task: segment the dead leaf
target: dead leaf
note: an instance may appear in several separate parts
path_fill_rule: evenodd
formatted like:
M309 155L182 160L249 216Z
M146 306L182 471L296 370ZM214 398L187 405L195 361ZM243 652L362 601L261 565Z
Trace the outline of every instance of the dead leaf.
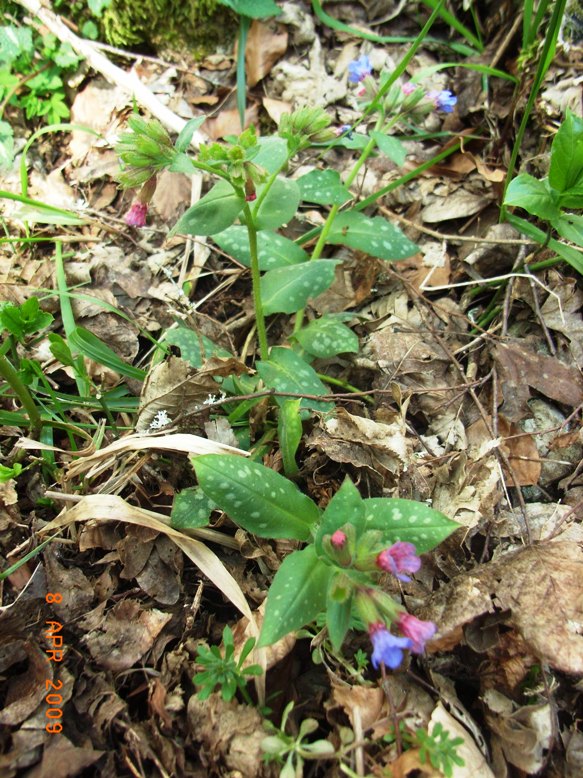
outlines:
M422 220L427 223L439 223L444 221L453 219L466 218L482 211L492 202L493 196L478 195L464 189L460 189L445 197L436 197L433 202L422 208L421 213Z
M502 439L501 450L505 453L511 468L511 472L507 472L506 465L502 462L502 467L507 485L512 486L522 486L535 485L539 482L542 466L535 440L531 435L524 433L518 425L509 421L504 416L498 415L498 432Z
M210 139L215 140L219 139L231 134L239 135L242 130L238 110L235 108L221 110L215 117L207 119L202 126L201 130L208 135ZM245 109L244 125L245 129L251 125L257 125L259 118L259 104L254 102Z
M477 746L467 729L453 716L445 708L440 701L436 706L431 717L429 731L438 723L442 724L444 730L448 731L450 739L457 737L463 738L463 744L457 747L457 753L464 761L464 766L453 765L452 778L489 778L494 778L494 774L488 765L485 755Z
M105 752L91 748L90 746L84 747L75 746L62 732L58 737L51 737L43 750L42 759L33 769L28 771L28 778L69 778L76 775L81 775L85 769L89 768L99 760Z
M278 100L265 96L262 98L263 106L271 119L277 124L279 124L281 117L284 113L291 113L292 109L292 104L286 101Z
M190 177L180 174L164 170L157 178L156 190L152 199L152 207L165 223L174 223L178 218L190 204L191 199L192 185Z
M27 640L23 645L28 662L24 671L11 677L0 714L0 725L9 726L14 726L21 723L31 715L43 701L46 694L46 678L52 679L54 663L47 661L47 656L36 643Z
M248 33L247 42L245 50L245 58L248 87L252 87L270 73L273 66L287 50L288 34L286 27L273 20L264 22L254 19Z

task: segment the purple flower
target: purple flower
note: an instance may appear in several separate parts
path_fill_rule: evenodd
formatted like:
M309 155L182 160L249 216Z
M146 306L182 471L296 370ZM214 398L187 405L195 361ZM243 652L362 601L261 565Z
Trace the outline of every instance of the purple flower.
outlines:
M411 643L411 652L419 654L425 650L425 642L431 639L437 630L436 626L433 622L421 620L410 614L402 611L397 618L396 625L405 637L410 639Z
M128 226L139 227L145 226L146 222L146 217L148 210L148 204L138 201L134 202L125 216L125 221Z
M416 550L413 544L406 542L398 541L388 548L379 553L376 560L376 565L381 569L391 573L401 581L407 582L411 579L404 573L415 573L420 569L421 563L420 559L416 554Z
M336 128L335 132L338 137L345 135L350 139L353 137L352 128L351 124L344 124Z
M447 90L438 91L434 90L427 93L427 98L433 102L436 109L448 113L452 113L457 101L457 97L453 95L451 91Z
M362 55L358 60L351 61L348 66L348 79L349 83L357 84L364 80L372 71L372 66L368 56L366 55Z
M391 634L382 622L378 622L369 625L369 635L373 646L373 650L371 658L374 668L378 669L380 663L391 669L395 669L401 664L403 657L403 650L411 648L411 641L405 637L398 637Z

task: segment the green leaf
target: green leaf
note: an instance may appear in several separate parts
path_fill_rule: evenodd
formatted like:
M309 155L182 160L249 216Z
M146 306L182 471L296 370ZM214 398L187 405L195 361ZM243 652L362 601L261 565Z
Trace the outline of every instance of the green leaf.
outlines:
M64 41L55 52L52 58L56 65L64 69L70 68L80 63L81 57L76 54L70 43Z
M194 134L201 126L203 124L207 117L205 115L191 119L188 121L181 131L175 143L175 147L178 152L185 152L190 145Z
M144 380L146 373L142 370L130 365L123 360L107 345L91 332L81 327L76 327L67 339L70 347L87 357L124 376L142 381Z
M553 226L562 237L583 247L583 216L569 213L563 213L558 219L552 222Z
M221 180L202 198L193 206L186 211L171 231L169 236L179 233L190 235L210 235L223 231L233 223L245 204L244 198L238 195L229 183Z
M98 18L102 15L103 11L111 5L112 0L87 0L87 5L90 10L94 16Z
M352 197L348 189L342 185L339 173L330 169L324 170L314 170L298 178L297 182L300 188L301 198L304 201L320 204L334 204L341 205Z
M81 28L81 33L82 37L93 41L97 40L99 35L99 31L97 25L91 20L87 20L89 21L84 22Z
M356 531L357 540L364 528L365 518L364 502L357 488L347 476L340 488L329 502L323 514L317 533L315 543L319 553L322 548L322 538L326 535L331 535L338 529L347 524L352 524Z
M7 63L11 63L18 57L23 54L31 56L33 52L32 30L29 26L21 27L10 25L0 27L0 62Z
M318 559L313 544L300 551L294 552L285 558L275 576L270 588L267 600L264 622L258 643L259 647L270 645L286 635L313 621L319 613L325 610L328 585L333 569Z
M335 316L329 315L314 320L307 325L294 336L306 352L318 358L329 358L341 353L358 352L359 342L356 334Z
M583 253L575 248L565 245L553 238L548 239L546 233L522 218L517 217L511 214L506 214L506 220L518 230L542 245L547 246L568 263L581 274L583 274Z
M309 262L268 271L261 279L260 285L263 310L266 315L277 313L292 313L304 307L310 298L314 298L329 288L334 279L335 267L340 261L334 260L314 260Z
M396 138L378 131L372 131L370 136L375 139L377 146L381 152L397 165L400 167L404 164L406 157L407 151L403 144Z
M20 463L16 463L11 467L6 466L0 464L0 484L6 483L10 480L17 477L22 472L23 467Z
M185 326L179 325L177 328L170 329L166 332L164 340L170 345L175 346L179 348L183 359L196 368L200 368L205 360L215 356L227 358L233 356L229 351L217 345L207 337Z
M261 203L257 211L253 213L257 230L276 229L291 220L296 213L300 200L300 192L298 184L294 180L277 177L271 186L265 198ZM257 187L257 193L259 200L263 190L267 184L263 184ZM212 233L221 231L217 229Z
M337 651L340 649L351 623L352 600L352 596L342 601L336 601L332 595L335 581L332 579L330 585L331 593L328 597L326 607L326 625L328 630L328 634L333 647Z
M239 15L257 19L269 18L281 14L281 9L271 0L219 0L220 3L230 8Z
M551 159L549 173L549 181L552 187L560 192L570 189L578 183L583 175L583 119L576 116L568 109L567 114L553 140L551 151Z
M198 487L187 488L175 495L172 507L171 516L171 527L178 530L192 529L204 527L209 524L210 515L216 504Z
M211 454L193 458L193 465L202 490L211 499L241 527L261 537L306 540L310 537L311 529L319 517L319 510L313 501L305 495L288 479L268 468L234 455L219 455Z
M10 124L0 120L0 170L9 168L12 164L14 157L14 143L13 130Z
M263 271L299 264L308 260L308 253L293 241L277 233L270 231L259 231L257 236L259 267ZM247 227L235 225L212 237L219 247L246 267L250 267L251 263Z
M267 137L259 137L258 142L259 150L255 155L253 159L254 163L267 170L271 174L279 172L285 164L288 158L288 154L287 141L283 138L272 136Z
M302 435L303 430L300 412L300 407L301 399L287 399L281 404L278 419L278 437L285 473L288 478L295 476L298 472L298 467L296 463L295 457Z
M321 395L327 394L328 390L318 377L314 369L297 354L291 350L283 347L273 347L268 361L259 361L256 365L256 369L266 386L277 391L298 394ZM330 411L334 405L329 401L319 401L311 399L301 399L301 408L308 407L325 412ZM286 398L275 397L276 401L280 406Z
M51 314L40 309L38 298L33 296L20 305L6 304L0 311L0 324L12 334L17 340L22 341L25 336L37 333L52 323L54 318Z
M25 221L37 223L69 225L73 225L77 226L85 224L86 220L69 211L45 204L44 202L35 200L24 196L5 191L0 191L0 199L8 199L16 201L23 205L18 211L17 217Z
M518 206L541 219L550 220L558 218L560 212L549 187L548 179L539 180L528 174L520 174L510 182L505 194L504 205Z
M197 169L192 159L184 152L177 152L169 168L170 172L182 173L190 176L197 172Z
M327 243L342 244L366 252L372 256L389 261L396 261L413 255L419 251L419 247L408 239L400 229L381 217L368 217L357 211L352 210L336 215Z
M383 541L391 545L398 541L410 542L415 545L418 555L434 548L457 529L461 526L437 511L417 501L404 499L374 498L364 499L365 511L365 530L380 530L383 534Z

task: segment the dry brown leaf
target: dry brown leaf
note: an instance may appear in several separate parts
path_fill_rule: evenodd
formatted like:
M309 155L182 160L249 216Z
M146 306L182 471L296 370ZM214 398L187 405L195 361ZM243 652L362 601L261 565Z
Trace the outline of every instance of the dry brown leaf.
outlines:
M554 357L532 352L521 342L509 342L497 344L492 352L499 371L501 389L504 399L501 411L511 423L518 421L528 413L527 401L530 396L529 387L533 388L549 398L574 408L583 402L583 379L579 371L574 367L566 365Z
M27 641L23 644L28 662L25 671L11 677L0 714L0 725L9 726L17 725L26 719L34 712L44 699L46 695L46 678L52 679L53 671L53 663L47 660L47 656L35 642Z
M263 106L271 119L277 124L279 124L281 117L284 113L289 113L292 111L292 107L291 103L284 101L271 98L264 96L262 100Z
M288 37L287 28L274 20L265 21L253 20L248 33L245 55L246 70L248 86L253 87L262 79L271 72L272 67L283 55L287 51Z
M390 770L390 774L393 778L443 778L443 774L438 770L434 769L428 761L421 762L419 749L409 749L403 753L395 760L388 765L386 770ZM385 775L389 775L386 771Z
M386 705L386 697L381 687L368 687L348 684L338 680L329 674L332 688L332 702L342 708L349 719L353 728L355 727L355 719L364 733L368 730L381 718L383 709Z
M497 608L509 611L507 622L519 632L533 654L557 669L572 673L583 673L583 554L578 546L569 542L547 542L508 553L494 562L479 566L455 578L431 597L421 616L437 622L439 630L435 643L430 646L434 651L461 640L463 626L482 614L492 612Z
M437 198L431 203L422 208L421 213L422 220L427 223L438 223L452 219L466 218L482 211L492 202L493 196L478 195L463 189L459 189L448 196Z
M216 117L210 118L205 121L201 128L213 141L231 134L238 135L242 130L240 122L239 113L237 109L226 109L220 111ZM245 119L244 124L246 128L252 125L257 125L259 118L259 103L253 103L245 110Z
M440 702L436 706L431 717L429 730L431 731L436 723L441 723L444 729L449 732L449 738L461 737L465 742L457 748L457 753L465 762L464 766L453 765L452 778L494 778L494 774L490 768L484 755L477 746L467 729L453 716L448 712Z

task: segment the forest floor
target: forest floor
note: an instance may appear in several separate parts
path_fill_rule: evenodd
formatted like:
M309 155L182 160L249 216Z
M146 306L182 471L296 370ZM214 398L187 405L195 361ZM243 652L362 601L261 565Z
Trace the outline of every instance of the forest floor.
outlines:
M264 679L247 687L252 698L266 694L264 706L223 699L219 689L205 700L196 695L200 646L219 646L228 623L238 652L250 633L238 597L255 613L265 600L274 573L297 542L262 539L237 527L219 510L203 521L175 496L197 486L190 457L229 446L260 452L262 464L282 473L272 397L257 398L237 424L216 388L217 362L203 363L201 337L211 340L250 372L257 349L250 270L209 239L167 233L208 187L208 180L161 172L144 227L128 227L124 219L136 192L119 190L115 141L136 106L124 83L112 83L95 61L69 88L72 130L41 135L27 151L28 197L82 216L79 224L45 224L20 202L6 201L0 263L0 299L18 307L35 295L52 321L10 345L44 419L41 433L17 422L22 403L6 384L0 397L3 465L18 468L0 484L0 567L3 571L0 616L0 773L5 777L275 776L283 766L263 759L261 744L293 701L286 732L295 739L306 718L317 722L304 741L327 740L332 752L317 760L306 750L291 775L348 776L452 776L580 776L583 772L581 677L583 671L582 438L583 292L577 270L500 219L501 196L520 121L533 85L538 47L524 53L513 3L484 4L481 50L472 56L455 49L461 35L440 19L402 78L448 61L428 77L433 89L450 90L458 98L453 112L428 116L420 132L399 131L407 153L402 167L383 154L372 157L351 185L355 200L364 199L447 150L442 160L395 187L366 210L397 225L420 251L394 263L346 246L328 244L323 257L338 260L331 288L309 301L308 318L337 313L358 338L357 349L313 362L336 397L336 415L314 412L304 421L294 482L323 509L349 475L363 497L401 497L429 505L461 526L424 559L412 582L388 582L386 590L416 615L438 626L424 653L412 656L395 672L378 673L368 662L368 636L352 630L339 653L316 624L266 649ZM337 127L360 118L347 65L367 53L376 74L399 63L412 44L381 42L374 36L416 36L429 11L422 5L348 2L326 3L327 12L353 28L352 32L326 25L308 2L282 3L284 15L252 24L248 38L246 123L272 134L281 115L307 102L324 107ZM213 140L240 131L232 44L194 64L183 54L102 51L103 57L149 89L162 124L207 114L200 131ZM581 116L581 47L559 45L543 81L520 148L517 170L544 176L552 140L568 107ZM358 151L338 146L306 151L291 176L324 168L346 174ZM436 724L464 742L456 750L464 765L426 760L417 732L434 732ZM21 194L21 149L34 128L9 106L3 117L15 126L16 162L1 173L0 189ZM292 240L323 221L328 207L311 203L283 231ZM269 346L286 344L294 318L280 313L268 318ZM511 78L497 78L456 63L494 66ZM162 358L154 345L170 334L171 352ZM73 346L84 355L85 378L80 379ZM90 340L91 333L110 348L106 352ZM162 412L172 424L156 430ZM66 338L55 353L55 334Z

